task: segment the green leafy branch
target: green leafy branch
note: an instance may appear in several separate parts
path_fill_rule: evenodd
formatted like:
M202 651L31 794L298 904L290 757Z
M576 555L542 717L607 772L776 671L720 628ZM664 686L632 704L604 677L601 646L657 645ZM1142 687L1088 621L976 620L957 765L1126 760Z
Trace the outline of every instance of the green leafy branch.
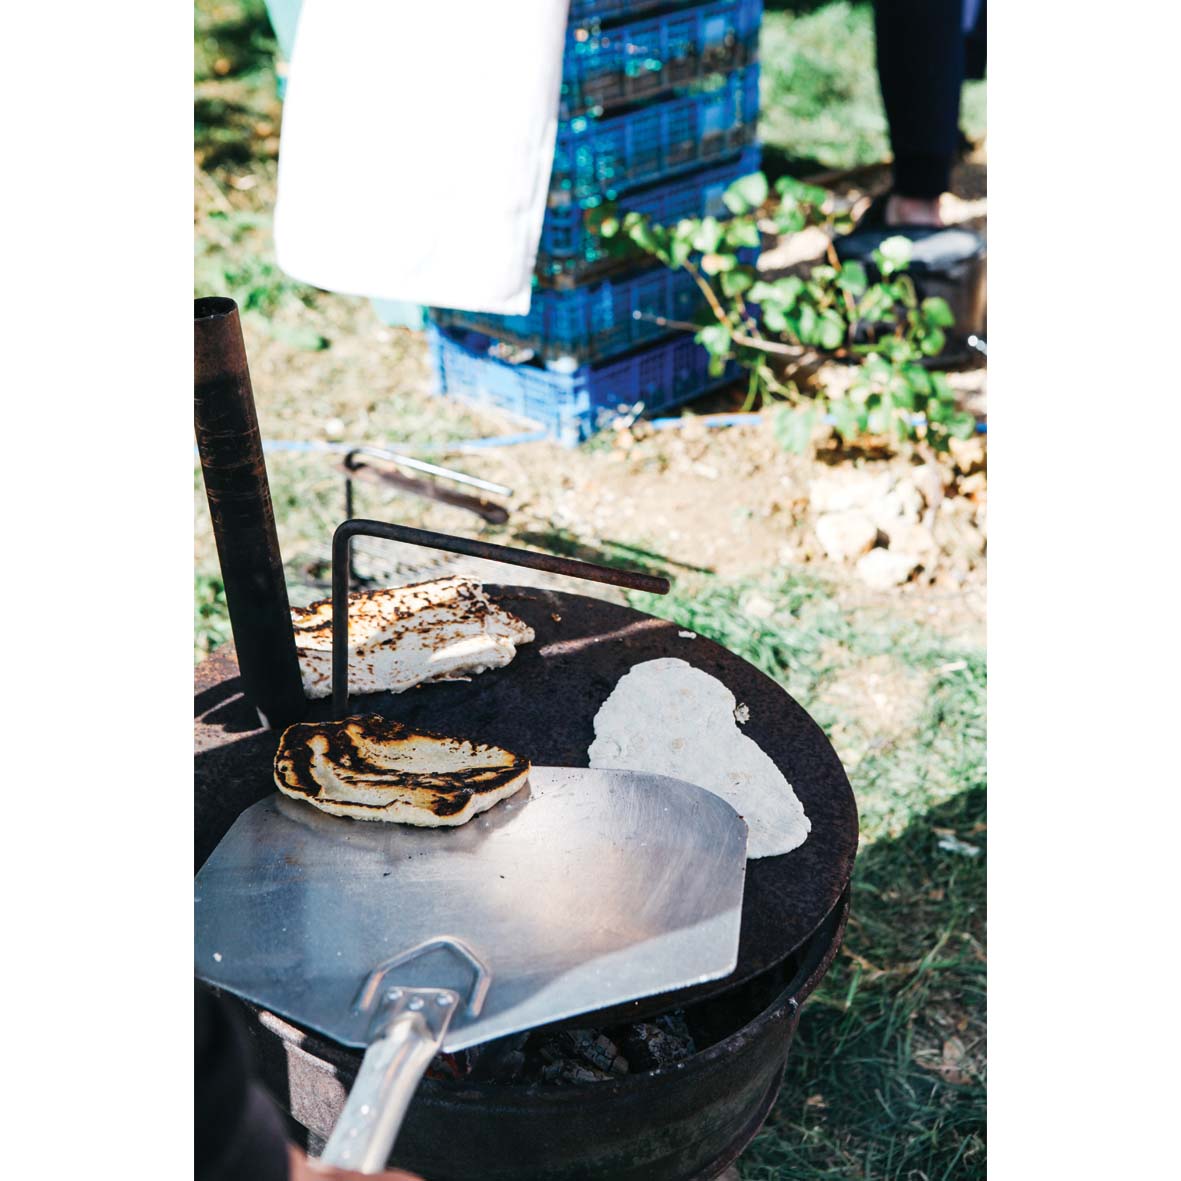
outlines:
M809 445L816 427L828 417L845 443L868 435L906 446L916 443L944 451L951 436L966 438L975 431L974 418L956 407L954 392L943 373L929 371L924 362L942 352L954 318L945 300L935 297L920 300L909 273L911 243L903 237L887 238L873 256L878 278L872 282L861 262L841 262L832 244L833 236L852 228L847 216L834 211L827 190L785 177L771 188L764 174L756 173L737 179L722 196L730 217L690 217L664 227L641 213L606 211L598 225L603 238L627 241L670 268L687 270L700 290L706 310L702 323L661 320L663 326L692 332L710 354L710 375L720 376L732 360L748 371L748 408L760 398L782 402L776 421L777 435L789 450L804 451ZM760 248L764 229L784 237L817 225L828 235L827 262L808 271L765 281L743 255ZM819 364L827 358L857 362L857 371L847 390L840 392L817 387L812 379Z

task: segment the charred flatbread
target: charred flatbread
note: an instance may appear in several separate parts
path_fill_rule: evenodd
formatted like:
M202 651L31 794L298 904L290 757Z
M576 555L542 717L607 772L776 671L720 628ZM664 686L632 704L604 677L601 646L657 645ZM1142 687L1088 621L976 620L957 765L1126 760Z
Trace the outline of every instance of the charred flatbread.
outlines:
M349 685L351 693L400 692L426 682L462 679L511 663L519 645L533 641L534 632L521 620L491 601L479 583L456 576L407 586L351 594L349 601ZM291 611L304 691L311 698L327 697L331 690L332 602L326 599Z
M288 727L281 736L274 764L274 781L281 792L334 815L428 827L460 825L518 791L526 782L531 762L504 749L415 730L375 714L327 722L299 723Z

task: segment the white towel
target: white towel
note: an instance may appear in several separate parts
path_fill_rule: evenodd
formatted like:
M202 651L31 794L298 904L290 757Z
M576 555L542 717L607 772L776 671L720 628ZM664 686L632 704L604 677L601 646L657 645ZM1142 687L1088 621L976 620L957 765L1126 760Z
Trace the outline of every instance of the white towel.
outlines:
M540 238L555 142L567 0L304 0L289 69L281 138L275 232L278 263L290 276L321 288L359 295L503 314L523 314L529 310L531 279Z

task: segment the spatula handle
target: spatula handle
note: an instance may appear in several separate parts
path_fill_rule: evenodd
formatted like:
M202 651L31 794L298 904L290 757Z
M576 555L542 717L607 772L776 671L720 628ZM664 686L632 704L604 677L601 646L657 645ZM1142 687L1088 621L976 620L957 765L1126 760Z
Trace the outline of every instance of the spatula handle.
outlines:
M369 1045L343 1110L321 1156L323 1163L365 1173L379 1173L386 1167L389 1155L410 1103L425 1070L438 1051L460 998L449 989L392 989L383 1034Z

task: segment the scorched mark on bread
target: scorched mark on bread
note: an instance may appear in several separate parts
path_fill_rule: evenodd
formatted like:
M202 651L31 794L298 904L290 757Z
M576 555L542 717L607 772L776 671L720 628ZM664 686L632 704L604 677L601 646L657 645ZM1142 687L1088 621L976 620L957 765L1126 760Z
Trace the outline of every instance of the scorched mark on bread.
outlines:
M404 587L351 594L349 600L349 679L352 692L402 691L425 682L452 679L506 665L515 657L517 645L532 641L535 635L528 625L490 600L479 583L453 576ZM328 696L331 685L332 604L327 600L291 612L305 693L311 697Z
M275 781L280 790L334 814L430 826L460 824L523 787L530 762L500 748L415 730L373 714L338 722L294 724L283 733L275 760Z

